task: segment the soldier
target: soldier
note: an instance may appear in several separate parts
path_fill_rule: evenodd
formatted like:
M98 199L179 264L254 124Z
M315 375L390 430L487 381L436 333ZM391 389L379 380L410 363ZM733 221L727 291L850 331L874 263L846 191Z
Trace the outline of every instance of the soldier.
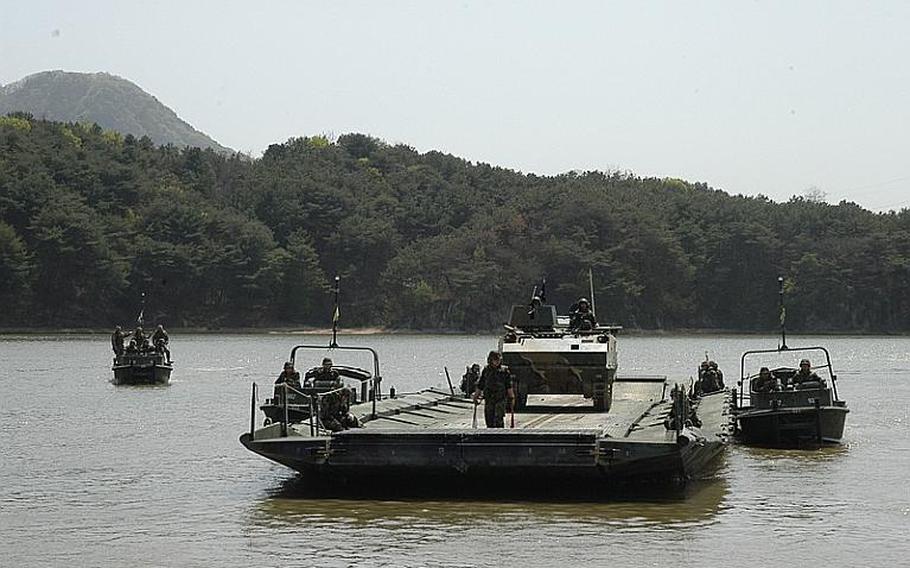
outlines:
M781 389L780 381L773 376L768 367L762 367L760 370L759 375L756 379L752 381L751 387L754 392L769 392Z
M337 393L330 393L323 396L319 397L319 416L323 427L328 430L335 432L343 430L344 428L340 420L340 398Z
M572 312L570 322L570 329L574 329L590 330L596 327L597 323L593 313L590 310L590 304L586 298L580 298L575 305L575 310Z
M276 385L281 384L286 384L291 387L299 389L301 387L300 382L300 373L295 370L292 362L289 361L284 364L283 370L275 382Z
M352 396L353 396L351 389L345 388L340 391L340 394L339 420L345 429L360 427L359 419L350 412Z
M509 369L501 364L502 358L501 354L492 350L487 357L487 365L482 371L473 396L476 405L482 394L484 401L484 411L486 426L490 428L504 428L504 420L507 403L514 404L514 392L512 386L512 377Z
M795 375L790 380L791 384L796 385L803 384L801 383L817 382L821 383L822 379L817 374L811 370L811 362L807 359L802 359L800 363L799 369Z
M148 349L148 339L144 333L141 326L137 326L133 333L132 337L130 341L130 347L141 352Z
M151 342L157 352L165 355L168 363L171 363L170 352L166 345L169 343L169 337L163 326L159 324L151 337Z
M337 432L345 429L359 427L360 425L357 419L350 411L350 403L351 391L345 388L328 393L320 398L320 417L323 427L333 432Z
M724 385L722 375L715 362L711 361L706 361L701 364L699 371L699 379L696 385L696 393L698 395L715 392L723 389Z
M341 386L341 380L338 371L333 369L333 360L327 357L322 360L322 366L314 371L307 372L307 378L313 381L313 386L329 388L333 388Z
M460 386L460 390L467 396L471 395L475 391L477 382L478 382L480 373L480 365L475 363L466 369L466 372L463 376Z
M706 387L705 392L715 392L724 389L723 374L716 362L712 361L708 361L708 368L705 376L707 379L705 386Z
M124 341L127 334L122 330L121 326L116 326L114 331L111 336L112 348L116 356L121 356L124 351Z
M711 360L708 363L708 367L714 372L716 376L717 386L718 390L723 389L725 385L723 381L723 372L719 369L718 365L715 361Z

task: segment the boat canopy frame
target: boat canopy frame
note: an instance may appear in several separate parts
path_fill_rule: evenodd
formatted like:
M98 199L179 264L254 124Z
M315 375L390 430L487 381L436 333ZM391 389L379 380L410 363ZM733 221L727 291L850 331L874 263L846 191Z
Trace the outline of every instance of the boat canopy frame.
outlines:
M829 351L824 346L788 347L784 344L776 348L772 349L750 350L744 352L741 358L741 375L738 384L740 389L739 396L739 406L741 407L744 401L744 394L746 390L746 384L751 382L753 375L747 375L745 369L746 358L752 355L797 352L819 351L824 354L826 363L823 365L814 366L813 369L826 369L831 379L833 395L835 401L839 401L836 382L837 378L832 365Z

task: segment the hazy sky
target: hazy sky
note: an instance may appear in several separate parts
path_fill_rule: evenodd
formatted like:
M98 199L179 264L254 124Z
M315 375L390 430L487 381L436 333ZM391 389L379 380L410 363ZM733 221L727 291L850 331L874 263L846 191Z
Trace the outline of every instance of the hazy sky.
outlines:
M876 210L910 205L910 2L756 1L680 2L276 2L180 1L168 2L0 0L0 84L46 69L115 73L140 85L192 124L225 145L255 154L292 136L362 132L424 151L435 149L478 161L545 175L576 169L630 170L639 175L676 177L708 183L731 193L764 194L779 200L814 187L827 193L829 203L846 198Z

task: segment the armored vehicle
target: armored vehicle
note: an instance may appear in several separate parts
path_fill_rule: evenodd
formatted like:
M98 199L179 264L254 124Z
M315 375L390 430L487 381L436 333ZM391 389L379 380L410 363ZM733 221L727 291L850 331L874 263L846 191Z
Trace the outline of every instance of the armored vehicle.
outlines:
M509 367L517 384L516 401L518 410L526 407L529 394L579 394L592 401L596 410L609 411L613 398L612 391L617 369L616 340L615 335L622 327L615 325L594 325L571 327L569 316L558 316L554 305L546 304L536 305L533 301L531 305L516 305L512 307L507 330L500 343L503 363Z
M839 399L836 386L837 377L833 370L829 353L824 347L787 348L785 344L777 349L747 351L742 355L737 406L735 410L737 438L745 443L781 447L800 447L840 442L843 436L846 416L849 411L845 401ZM791 367L764 368L765 374L756 372L752 363L764 354L781 354L799 357L798 353L809 354L814 353L824 357L825 364L813 368L808 381L799 381L799 369ZM803 359L804 365L810 359Z

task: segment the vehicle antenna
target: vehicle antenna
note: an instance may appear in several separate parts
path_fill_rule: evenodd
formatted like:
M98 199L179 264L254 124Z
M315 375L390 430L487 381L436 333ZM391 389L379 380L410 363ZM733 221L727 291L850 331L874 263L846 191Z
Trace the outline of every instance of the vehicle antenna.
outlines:
M541 302L542 303L546 303L546 277L543 277L539 295Z
M141 292L140 297L140 311L137 317L137 326L142 327L144 323L144 318L145 300L146 296L145 292Z
M591 297L590 304L592 314L596 319L595 297L593 282L593 275L592 270L589 266L588 276L589 274L589 283L590 299Z
M337 340L337 325L340 318L339 297L339 289L340 277L336 275L334 279L334 307L332 325L332 339L329 347L334 348L338 347Z
M539 286L535 285L532 291L527 314L530 319L534 319L535 318L537 306L534 301L538 296L538 287Z
M783 276L778 276L779 292L779 313L781 336L781 342L778 349L779 351L788 350L786 342L786 330L785 326L786 318L786 310L784 300L784 280Z

